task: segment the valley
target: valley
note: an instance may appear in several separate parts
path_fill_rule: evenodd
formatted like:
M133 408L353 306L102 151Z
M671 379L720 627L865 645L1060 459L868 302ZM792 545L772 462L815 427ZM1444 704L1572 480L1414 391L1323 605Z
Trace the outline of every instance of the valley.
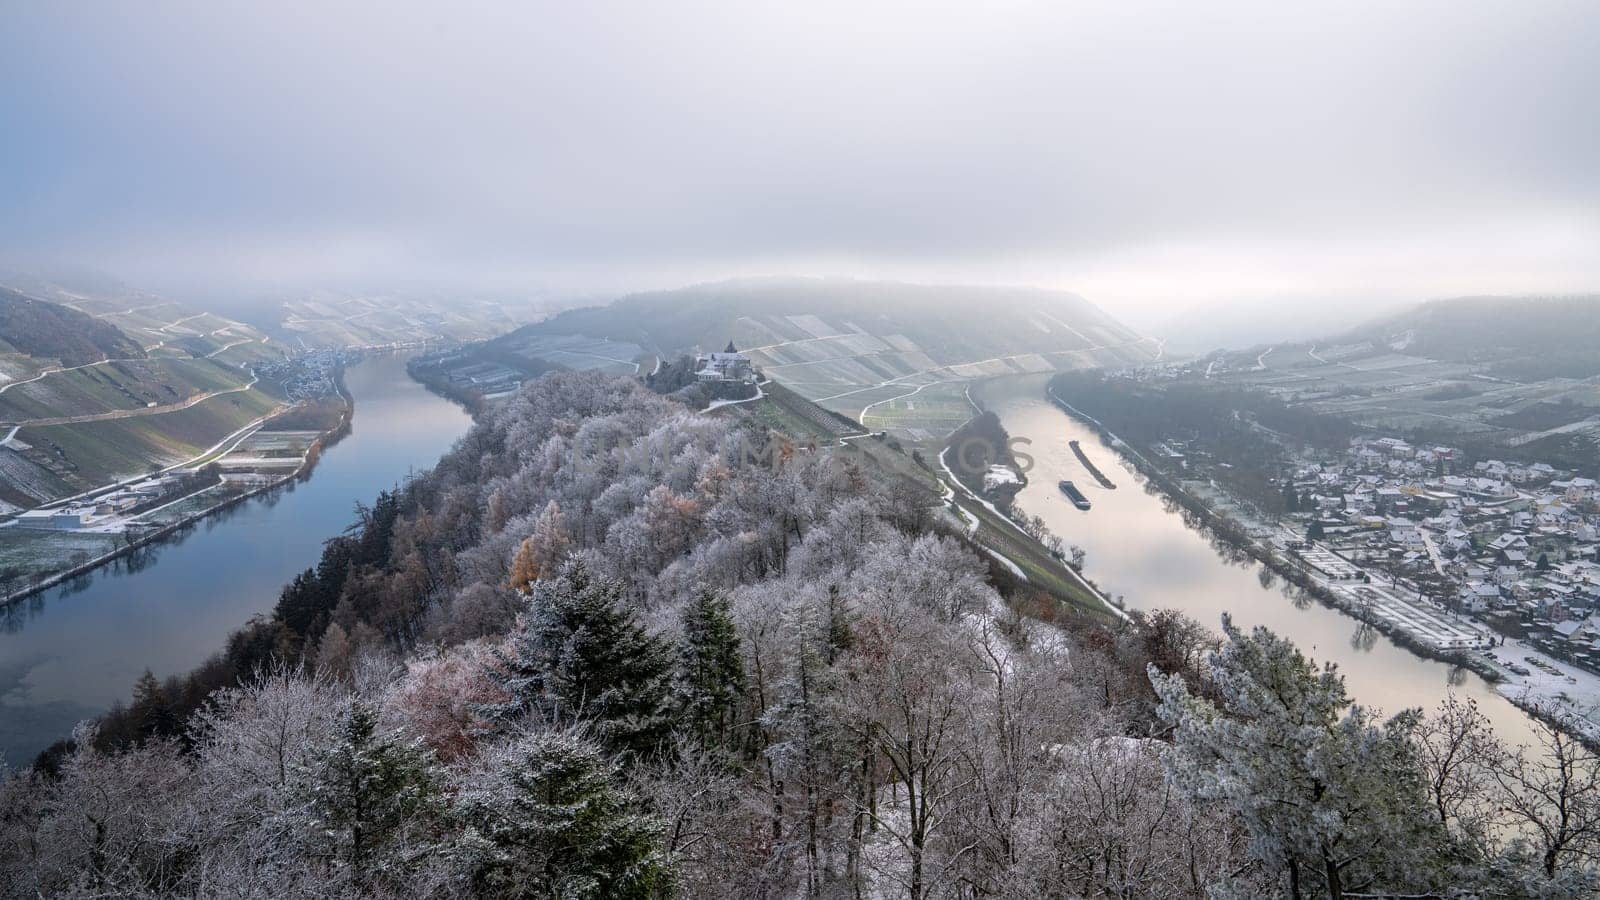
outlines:
M285 303L282 322L268 329L121 287L78 290L35 279L20 279L31 293L0 287L0 603L15 600L159 540L172 530L293 478L302 477L347 426L352 409L341 380L345 367L386 348L483 339L515 325L501 305L487 302L448 308L408 297L355 298L330 295Z

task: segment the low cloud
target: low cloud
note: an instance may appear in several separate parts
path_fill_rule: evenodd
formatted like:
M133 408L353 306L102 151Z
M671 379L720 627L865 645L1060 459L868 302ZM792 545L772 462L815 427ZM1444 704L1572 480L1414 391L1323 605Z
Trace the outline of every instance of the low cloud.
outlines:
M1600 103L1600 25L1586 4L1209 4L1112 3L863 4L827 3L427 5L182 3L36 4L11 10L0 38L0 242L19 258L75 259L144 281L277 288L417 279L466 286L614 290L739 274L828 273L930 280L1044 284L1077 290L1138 321L1246 299L1427 297L1454 293L1575 291L1600 285Z

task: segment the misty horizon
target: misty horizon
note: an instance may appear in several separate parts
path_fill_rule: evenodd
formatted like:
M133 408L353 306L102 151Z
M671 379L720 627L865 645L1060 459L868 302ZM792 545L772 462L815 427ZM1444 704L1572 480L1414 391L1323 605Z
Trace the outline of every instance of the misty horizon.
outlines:
M1075 292L1141 329L1191 325L1233 309L1304 326L1335 306L1346 323L1422 300L1463 295L1581 294L1600 287L1600 182L1595 179L1595 18L1581 4L1552 2L1486 10L1420 3L1401 9L1146 6L1010 4L980 9L591 6L392 8L379 20L352 6L112 5L15 8L0 44L0 112L15 137L0 153L0 263L24 271L87 266L149 291L249 305L318 290L369 292L407 288L594 303L627 293L750 276L835 276L934 284L1024 285Z

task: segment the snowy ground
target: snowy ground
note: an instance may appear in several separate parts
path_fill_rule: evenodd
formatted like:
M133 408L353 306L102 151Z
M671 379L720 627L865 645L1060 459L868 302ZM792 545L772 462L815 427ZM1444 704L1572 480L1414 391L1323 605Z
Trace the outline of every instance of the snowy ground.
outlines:
M991 491L1002 485L1017 484L1021 483L1020 475L1008 466L997 464L989 466L983 477L983 483L985 491Z
M761 388L761 384L765 384L769 382L761 382L757 387L756 394L751 397L742 399L720 400L714 400L706 407L706 411L714 410L726 406L747 403L762 399L765 395Z
M1367 608L1374 617L1381 619L1424 643L1441 650L1485 647L1492 640L1489 630L1466 618L1454 618L1430 604L1411 601L1389 587L1373 584L1352 585L1323 582L1324 586L1346 598L1350 603Z
M1475 651L1492 663L1504 679L1494 685L1497 691L1524 709L1538 708L1553 713L1574 715L1585 725L1586 737L1600 741L1600 677L1558 660L1518 640L1507 638L1504 646ZM1415 602L1378 582L1388 576L1368 571L1371 583L1358 586L1372 589L1377 597L1370 607L1373 612L1424 641L1443 647L1459 646L1463 643L1476 643L1475 637L1495 635L1494 630L1468 616L1452 616L1429 604ZM1216 502L1221 494L1212 484L1185 481L1184 487L1204 496L1209 505L1243 524L1253 533L1270 535L1280 531L1280 526L1244 512L1236 503ZM1317 578L1326 588L1348 595L1357 586L1335 580ZM1508 668L1507 662L1530 672L1525 676ZM1540 666L1529 663L1529 658L1539 660ZM1352 562L1352 569L1363 571Z
M1575 715L1587 724L1586 737L1600 741L1600 676L1551 658L1519 640L1508 638L1505 644L1488 653L1505 679L1496 685L1497 691L1523 708L1537 707L1548 712ZM1517 674L1505 666L1507 662L1528 670L1528 675ZM1542 665L1532 665L1529 658L1539 661Z

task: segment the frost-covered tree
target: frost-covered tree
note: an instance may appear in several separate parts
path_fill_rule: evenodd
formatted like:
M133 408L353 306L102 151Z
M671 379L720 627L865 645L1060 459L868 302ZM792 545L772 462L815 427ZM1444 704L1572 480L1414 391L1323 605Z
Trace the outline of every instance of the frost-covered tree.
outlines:
M1511 848L1513 856L1529 856L1548 881L1575 891L1600 891L1600 757L1570 733L1558 717L1555 722L1537 720L1538 740L1533 746L1499 754L1489 764L1490 776L1499 789L1496 797L1507 820L1516 830L1522 845Z
M510 701L485 707L486 715L504 723L531 712L552 723L588 722L597 738L608 748L636 753L651 753L671 729L667 705L672 657L666 644L646 631L623 599L621 581L592 573L583 560L568 562L556 578L535 583L524 619L495 661L494 675Z
M554 500L550 500L536 522L532 532L520 544L513 559L509 578L510 586L516 590L525 590L534 582L557 570L570 548L571 540L560 505Z
M828 664L827 631L817 606L805 601L792 607L786 625L789 641L782 675L775 684L775 702L762 717L762 728L769 738L765 753L770 772L797 793L793 807L795 821L793 845L802 849L807 894L813 896L831 873L824 832L831 815L838 727L830 711L836 686L836 674Z
M971 690L983 690L983 681L956 628L935 621L925 610L902 605L897 616L876 610L865 614L858 630L856 647L846 659L839 686L842 726L878 760L887 775L883 791L866 797L858 808L891 847L893 853L865 862L895 892L918 900L939 894L958 876L954 865L971 847L960 837L945 841L953 822L951 814L972 781L964 762L971 758L962 745L961 710Z
M1288 641L1261 627L1246 635L1224 618L1225 646L1211 655L1207 675L1217 702L1194 694L1180 676L1150 673L1161 702L1157 714L1172 728L1173 746L1167 758L1169 780L1197 804L1221 803L1238 816L1249 835L1248 854L1281 878L1284 891L1295 898L1318 892L1337 899L1349 892L1414 892L1440 889L1452 851L1445 829L1431 813L1426 783L1408 738L1417 717L1408 713L1384 722L1348 698L1343 679L1332 665L1316 666Z
M452 812L466 828L453 853L473 894L488 897L592 900L663 897L671 892L671 862L661 847L663 824L646 812L639 800L618 784L618 766L601 748L574 731L541 729L522 736L492 754L458 794Z
M171 741L152 740L116 754L95 751L92 731L81 727L74 734L76 749L63 765L59 781L43 793L42 823L36 835L38 853L33 862L40 895L121 896L155 895L171 890L177 883L188 847L180 828L184 795L192 786L192 770Z
M311 853L358 888L375 883L396 884L426 856L432 820L441 807L441 782L432 753L419 742L397 731L380 730L378 712L364 702L352 704L339 727L338 741L313 762L307 787L310 810L307 843Z
M701 590L686 603L681 616L682 632L678 648L675 693L681 711L680 730L687 733L702 750L727 746L746 685L739 638L726 597L709 590Z
M1411 736L1416 756L1423 770L1434 815L1464 845L1472 848L1482 858L1492 853L1496 814L1491 765L1504 754L1488 721L1477 708L1475 700L1450 697L1435 713L1419 723Z

